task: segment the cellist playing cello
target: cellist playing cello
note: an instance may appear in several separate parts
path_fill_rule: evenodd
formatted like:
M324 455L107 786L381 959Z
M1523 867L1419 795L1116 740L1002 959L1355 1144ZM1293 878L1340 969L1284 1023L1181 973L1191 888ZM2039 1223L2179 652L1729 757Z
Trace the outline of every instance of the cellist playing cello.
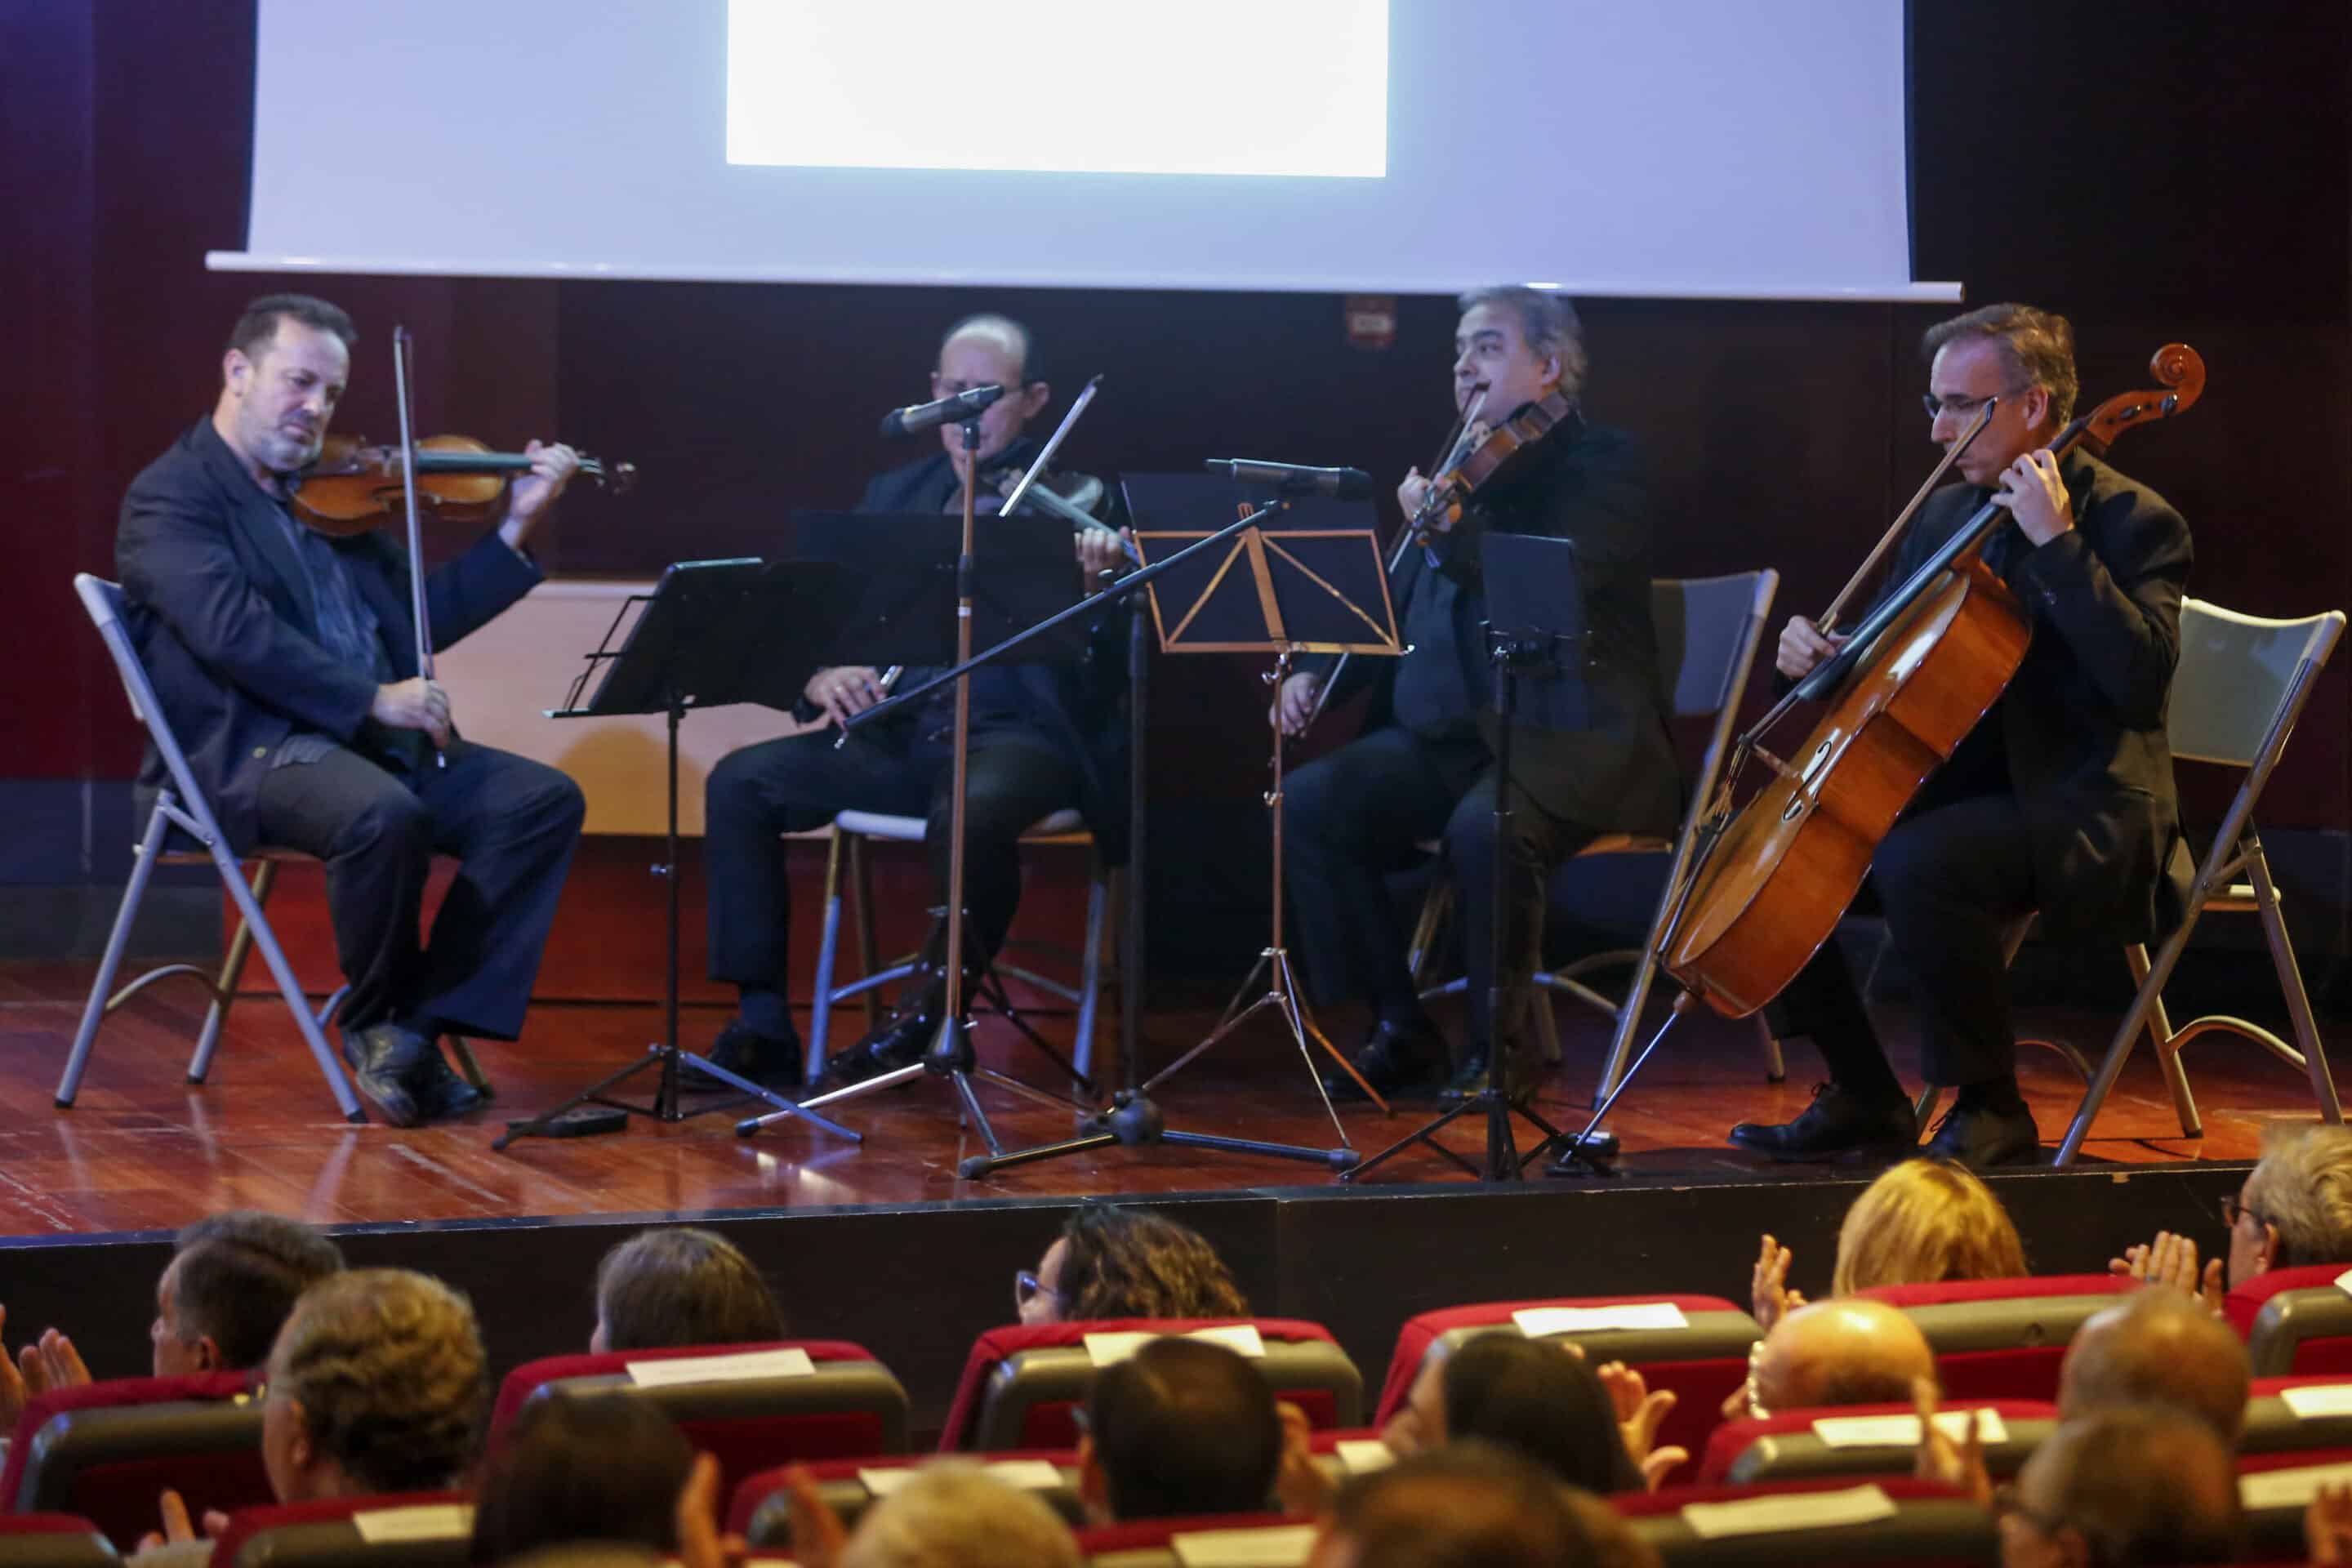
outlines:
M1983 561L2016 594L2033 632L2017 675L1879 847L1871 868L1891 941L1918 997L1924 1078L1959 1092L1924 1151L1979 1170L2034 1156L2038 1130L2018 1086L2004 945L2011 926L2031 913L2061 938L2124 942L2149 940L2179 920L2193 868L2180 837L2165 716L2178 651L2179 606L2193 552L2186 522L2161 498L2079 448L2057 460L2048 445L2071 416L2078 386L2067 320L2022 305L1996 303L1935 325L1923 336L1932 438L1950 449L1990 399L1995 413L1955 464L1965 479L1931 495L1913 521L1885 582L1900 583L1990 499L2011 513L1983 546ZM1825 943L1781 994L1772 1018L1778 1033L1810 1035L1830 1071L1809 1109L1786 1124L1739 1123L1728 1134L1734 1144L1787 1160L1914 1152L1914 1112L1878 1042L1835 940ZM1799 680L1840 646L1802 616L1791 618L1778 642L1779 674Z

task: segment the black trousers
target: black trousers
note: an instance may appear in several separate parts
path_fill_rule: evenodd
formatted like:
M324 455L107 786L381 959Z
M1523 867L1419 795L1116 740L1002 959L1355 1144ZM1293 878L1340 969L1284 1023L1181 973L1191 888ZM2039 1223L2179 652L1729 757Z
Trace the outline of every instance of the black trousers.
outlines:
M1918 999L1924 1078L1934 1086L1969 1085L2014 1074L2016 1056L2004 942L2011 925L2036 908L2031 847L2014 795L2004 793L1971 796L1917 812L1896 824L1874 858L1871 879L1884 911L1892 947L1905 963ZM1833 1080L1870 1093L1901 1092L1868 1018L1847 963L1832 939L1783 991L1770 1016L1778 1033L1811 1035Z
M562 771L491 747L461 742L448 752L446 768L427 763L415 773L391 771L348 749L337 748L314 762L278 766L265 775L257 803L262 841L315 855L326 863L330 910L341 969L352 987L337 1016L346 1033L391 1018L430 1037L442 1032L510 1040L519 1034L585 810L580 787ZM456 857L461 864L425 942L419 945L420 909L434 853Z
M713 770L706 785L705 851L710 976L751 992L788 994L789 909L785 847L778 835L822 826L843 808L928 817L925 844L942 903L950 869L952 756L949 745L922 739L856 735L836 750L837 731L830 727L730 752ZM1017 839L1038 819L1077 802L1081 784L1075 767L1046 744L1015 736L974 734L967 766L966 906L971 916L971 935L985 953L997 952L1016 911L1021 882Z
M1511 840L1507 847L1507 931L1498 936L1493 920L1496 773L1492 754L1475 736L1433 742L1394 725L1369 734L1290 774L1286 784L1286 895L1293 912L1310 996L1319 1005L1356 998L1388 1012L1419 1005L1405 956L1409 939L1382 879L1423 859L1418 843L1442 837L1449 872L1456 881L1468 982L1469 1043L1474 1048L1518 1039L1540 954L1548 880L1551 871L1594 837L1594 830L1549 816L1515 786ZM1488 985L1500 963L1507 1016L1490 1017Z

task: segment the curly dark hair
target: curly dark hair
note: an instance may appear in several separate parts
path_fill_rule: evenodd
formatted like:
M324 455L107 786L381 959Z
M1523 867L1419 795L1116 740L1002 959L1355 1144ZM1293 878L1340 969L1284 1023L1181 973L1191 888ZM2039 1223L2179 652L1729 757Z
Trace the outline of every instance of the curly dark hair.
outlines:
M1066 1223L1060 1237L1066 1246L1055 1289L1064 1319L1238 1317L1249 1314L1248 1303L1222 1260L1200 1234L1149 1208L1087 1205L1077 1209Z

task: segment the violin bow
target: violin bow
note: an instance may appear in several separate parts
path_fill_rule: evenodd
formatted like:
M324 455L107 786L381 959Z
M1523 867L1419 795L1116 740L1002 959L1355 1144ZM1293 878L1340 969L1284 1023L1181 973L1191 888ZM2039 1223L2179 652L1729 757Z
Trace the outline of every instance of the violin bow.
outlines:
M395 326L394 333L394 364L402 453L402 477L411 582L410 585L418 675L430 683L435 675L424 574L416 474L416 454L410 368L412 339L404 324ZM436 746L436 759L437 767L446 768L446 751Z
M1988 399L1980 408L1973 425L1933 468L1820 618L1816 629L1824 637L1831 635L1843 608L1861 585L1868 581L1909 521L1948 469L1988 425L2000 400L1996 397Z

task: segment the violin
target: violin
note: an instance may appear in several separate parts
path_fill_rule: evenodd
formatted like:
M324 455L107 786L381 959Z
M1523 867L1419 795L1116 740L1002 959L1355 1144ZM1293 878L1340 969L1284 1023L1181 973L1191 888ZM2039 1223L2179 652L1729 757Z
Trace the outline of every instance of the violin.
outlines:
M1581 422L1576 402L1556 390L1498 426L1433 479L1410 524L1410 535L1417 541L1450 529L1459 521L1467 504L1478 491L1514 467L1524 453L1565 425L1572 430Z
M1019 511L1024 515L1042 510L1062 516L1076 527L1100 526L1097 513L1106 491L1101 479L1072 471L1054 471L1040 475L1024 497ZM1024 470L1020 466L1007 466L991 474L983 472L980 489L1009 500ZM960 512L961 501L960 490L942 505L942 512Z
M363 436L329 436L318 461L302 472L291 496L293 511L309 526L331 537L361 534L389 520L403 503L404 490L400 447L371 445ZM482 442L460 436L439 436L417 440L416 476L419 504L442 518L468 522L488 521L498 515L512 477L530 472L534 459L523 454L493 452ZM633 489L637 470L633 463L604 463L583 455L577 472L616 496Z

